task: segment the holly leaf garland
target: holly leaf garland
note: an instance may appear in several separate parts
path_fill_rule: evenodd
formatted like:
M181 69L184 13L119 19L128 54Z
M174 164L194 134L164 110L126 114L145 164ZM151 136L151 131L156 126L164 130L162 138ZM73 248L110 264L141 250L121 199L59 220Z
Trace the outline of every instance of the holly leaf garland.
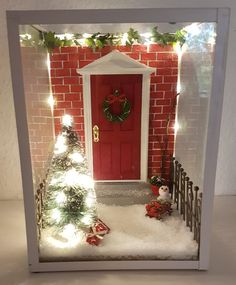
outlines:
M60 39L54 32L51 31L47 32L41 32L41 41L37 42L31 38L21 38L21 41L24 46L45 46L51 54L54 48L68 46L82 46L82 42L81 44L79 40L83 39L83 35L79 33L75 33L71 39L64 37L64 39ZM100 49L106 46L118 46L122 45L122 39L124 35L123 33L103 33L97 32L88 37L84 39L86 45L94 50L98 48ZM172 45L179 42L180 46L184 44L186 40L186 36L187 32L183 30L179 30L174 33L160 33L157 26L152 29L151 34L149 40L153 42L164 46L167 45ZM132 28L130 28L127 33L125 45L130 46L134 44L142 44L144 41L138 31Z
M126 45L129 45L130 46L135 43L142 43L142 40L140 35L138 31L136 31L132 28L131 27L127 33L129 35L127 36Z
M151 40L154 42L159 44L163 46L168 45L172 45L178 42L179 42L181 46L185 43L185 37L187 32L183 30L179 30L175 32L177 33L163 33L158 32L158 28L157 26L152 29L152 31Z
M44 43L43 45L47 48L49 52L52 52L54 48L60 47L63 46L63 41L61 40L56 36L55 37L55 32L51 32L51 31L49 32L45 32L42 34L43 38L43 43Z
M177 30L175 34L176 41L180 43L180 46L184 46L183 45L186 41L186 39L187 31L183 30Z
M107 45L111 46L120 44L121 42L121 36L119 35L107 33L108 34L102 34L99 32L94 34L90 37L88 39L87 37L85 41L87 45L87 46L93 49L99 48L100 49Z

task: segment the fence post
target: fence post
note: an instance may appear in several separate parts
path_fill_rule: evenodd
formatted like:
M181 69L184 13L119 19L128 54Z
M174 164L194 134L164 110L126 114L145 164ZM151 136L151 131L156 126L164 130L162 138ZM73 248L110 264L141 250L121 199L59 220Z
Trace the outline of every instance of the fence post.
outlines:
M181 170L181 182L180 187L181 185L180 190L180 213L184 216L185 199L185 184L186 180L185 182L186 173L182 167Z
M186 222L186 226L189 227L194 236L194 240L200 245L200 239L201 211L202 193L199 193L199 187L195 186L193 188L193 183L187 175L182 166L173 156L171 163L171 171L170 182L171 196L174 203L176 204L176 208L182 216L184 221Z
M177 203L177 196L178 180L178 175L177 171L178 173L177 167L178 169L178 161L175 160L175 166L174 164L175 169L174 174L174 187L175 185L174 190L174 203L178 204Z
M174 196L174 188L175 180L174 182L175 174L175 167L174 163L175 159L174 157L171 158L170 173L170 179L169 188L172 200Z
M187 182L186 197L186 226L190 227L189 226L189 190L190 180L188 176L187 178Z
M175 193L175 202L177 206L177 210L179 210L179 204L180 188L180 170L182 165L177 161L175 162L176 164L176 173L175 186L176 184Z
M197 215L197 233L196 240L199 246L199 250L200 248L200 239L201 223L201 215L202 199L203 193L200 193L199 196L198 200Z
M191 186L189 194L190 194L190 229L192 233L193 230L193 202L194 198L193 191L193 183L194 182L190 181L191 182Z
M198 195L199 187L195 186L194 189L194 193L195 191L194 196L195 196L194 199L194 208L193 219L194 221L193 220L194 232L194 238L196 241L197 237L197 224L198 220L197 222L198 218Z

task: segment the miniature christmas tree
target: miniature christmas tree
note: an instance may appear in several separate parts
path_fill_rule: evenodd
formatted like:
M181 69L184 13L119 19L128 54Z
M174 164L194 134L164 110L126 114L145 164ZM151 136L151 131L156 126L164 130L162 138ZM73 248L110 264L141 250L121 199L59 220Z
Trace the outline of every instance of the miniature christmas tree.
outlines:
M51 227L55 230L57 234L68 239L74 236L78 233L88 233L91 227L97 221L96 204L96 198L93 181L88 171L87 161L86 160L83 149L75 131L72 128L72 118L68 115L64 115L62 123L62 132L57 138L52 159L47 178L47 188L44 205L44 214L43 219L46 226Z

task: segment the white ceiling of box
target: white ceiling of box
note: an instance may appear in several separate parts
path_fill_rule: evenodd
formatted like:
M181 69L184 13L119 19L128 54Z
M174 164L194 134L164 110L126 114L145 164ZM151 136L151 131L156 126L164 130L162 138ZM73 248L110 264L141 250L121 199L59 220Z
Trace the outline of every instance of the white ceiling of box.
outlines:
M138 31L142 33L150 32L153 27L158 26L158 31L165 33L173 33L182 28L190 24L191 23L126 23L114 24L75 24L41 25L42 30L51 31L55 32L56 34L73 33L81 33L79 34L87 33L92 34L97 32L106 33L119 33L119 32L123 33L128 31L131 27Z

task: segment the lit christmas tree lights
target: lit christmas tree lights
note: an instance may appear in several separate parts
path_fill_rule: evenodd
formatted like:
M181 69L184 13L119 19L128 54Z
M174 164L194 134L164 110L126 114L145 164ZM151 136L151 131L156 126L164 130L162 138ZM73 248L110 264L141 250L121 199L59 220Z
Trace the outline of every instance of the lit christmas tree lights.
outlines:
M96 198L93 181L89 173L84 151L75 132L72 128L72 117L68 115L64 115L62 122L62 131L60 135L58 135L55 145L54 152L47 179L47 188L44 205L44 213L43 218L45 226L54 228L55 235L64 238L69 245L75 244L75 241L81 241L81 235L84 235L90 232L91 227L95 224L97 219L96 204ZM58 241L53 244L60 243L60 241Z

